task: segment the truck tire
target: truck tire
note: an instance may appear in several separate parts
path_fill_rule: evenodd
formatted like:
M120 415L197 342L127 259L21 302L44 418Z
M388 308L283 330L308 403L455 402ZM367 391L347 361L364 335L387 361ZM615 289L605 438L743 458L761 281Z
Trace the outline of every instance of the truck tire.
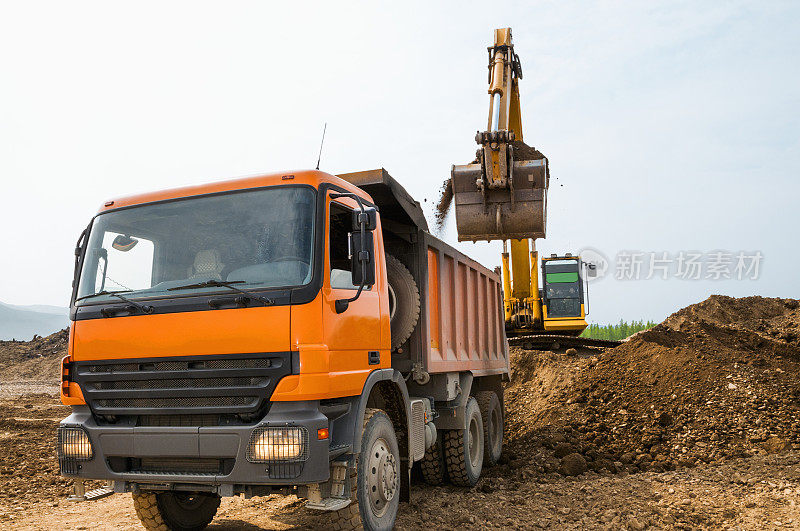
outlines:
M440 434L435 443L425 451L424 457L420 464L420 469L422 473L423 479L428 485L435 486L443 484L446 478L446 468L442 448L442 438Z
M482 469L484 453L483 443L484 441L482 416L477 402L474 397L470 397L465 408L465 429L455 430L446 430L444 434L444 449L447 472L450 482L457 486L470 487L476 484L480 476Z
M392 350L399 348L410 337L418 322L420 311L420 297L418 287L409 270L396 258L387 254L386 259L389 301L391 339Z
M494 391L482 391L476 396L482 417L484 436L484 465L489 466L494 466L499 461L502 451L504 422L502 410L498 396Z
M143 491L133 494L134 506L136 513L145 529L161 531L199 531L205 529L213 519L220 504L220 497L212 494L189 492L156 492Z
M331 528L341 530L364 529L368 531L389 530L393 529L399 506L401 462L394 428L388 416L382 410L368 408L365 412L361 442L361 451L356 457L356 466L350 473L352 502L345 508L331 514Z

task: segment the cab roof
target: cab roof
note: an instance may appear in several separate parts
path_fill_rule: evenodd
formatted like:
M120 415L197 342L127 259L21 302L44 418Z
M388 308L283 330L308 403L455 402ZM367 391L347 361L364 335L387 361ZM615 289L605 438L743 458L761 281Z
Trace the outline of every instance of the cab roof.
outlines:
M100 213L119 208L167 200L247 189L290 184L300 184L309 185L317 189L321 183L328 182L337 185L349 191L357 194L364 199L374 202L368 193L347 181L339 177L317 170L298 170L292 171L266 174L198 185L169 189L122 197L105 202L99 211Z

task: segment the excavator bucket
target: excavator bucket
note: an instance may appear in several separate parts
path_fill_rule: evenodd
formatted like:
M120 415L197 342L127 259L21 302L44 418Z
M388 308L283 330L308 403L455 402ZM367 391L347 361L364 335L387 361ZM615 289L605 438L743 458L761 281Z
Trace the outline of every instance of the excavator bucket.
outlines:
M459 241L481 241L536 238L544 238L546 222L546 198L549 181L549 173L546 158L535 160L514 161L510 169L507 185L501 188L493 188L489 186L483 173L481 164L453 165L451 175L451 185L453 190L458 237Z

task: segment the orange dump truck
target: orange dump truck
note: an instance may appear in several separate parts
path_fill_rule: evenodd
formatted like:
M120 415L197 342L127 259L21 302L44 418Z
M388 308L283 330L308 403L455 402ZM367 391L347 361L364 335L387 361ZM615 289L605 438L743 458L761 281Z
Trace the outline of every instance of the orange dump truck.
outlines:
M500 458L503 428L502 382L509 374L500 277L430 234L420 205L383 169L336 176L318 171L280 173L116 199L105 204L78 240L72 296L69 352L62 365L61 399L73 409L57 430L61 474L75 479L77 501L130 491L143 526L152 529L203 529L214 517L222 496L297 494L311 509L330 512L332 528L388 529L393 526L400 501L408 498L411 468L418 465L426 482L474 485L483 469ZM83 479L107 480L108 487L85 493Z

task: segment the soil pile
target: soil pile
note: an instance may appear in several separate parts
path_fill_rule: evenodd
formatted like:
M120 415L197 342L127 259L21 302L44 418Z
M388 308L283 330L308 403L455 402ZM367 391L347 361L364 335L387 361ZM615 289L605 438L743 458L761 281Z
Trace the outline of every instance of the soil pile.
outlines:
M62 359L67 353L69 329L64 329L46 337L36 336L30 341L0 341L0 382L27 380L50 381L57 384L59 380L59 365Z
M707 300L677 312L652 329L638 334L622 345L593 356L571 358L554 352L512 351L513 377L506 398L510 441L526 453L540 456L542 471L569 471L579 455L594 471L627 472L672 470L676 467L800 448L800 301L754 297L738 299L714 295Z

